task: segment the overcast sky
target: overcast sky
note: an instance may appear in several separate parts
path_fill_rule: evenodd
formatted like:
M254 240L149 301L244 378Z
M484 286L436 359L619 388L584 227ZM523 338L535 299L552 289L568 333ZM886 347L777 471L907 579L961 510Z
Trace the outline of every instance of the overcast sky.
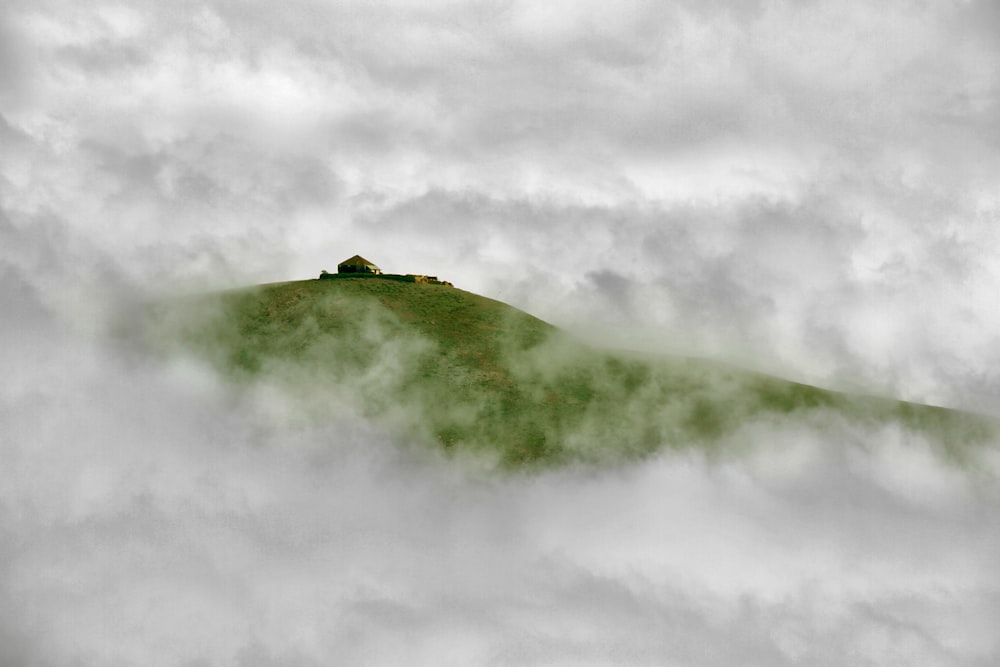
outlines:
M0 7L0 595L0 662L27 665L99 664L230 665L413 664L993 665L1000 659L1000 538L996 466L976 475L943 466L927 445L890 429L857 433L849 442L793 424L752 425L739 435L758 445L752 458L708 464L694 455L664 456L627 470L552 473L524 480L484 477L422 458L350 413L309 427L261 407L275 398L233 393L208 370L183 359L167 367L124 354L103 337L107 314L124 301L155 294L311 277L358 252L391 272L435 273L463 288L506 301L603 345L727 358L797 379L1000 414L1000 4L990 0L919 2L261 2L90 2L7 0Z

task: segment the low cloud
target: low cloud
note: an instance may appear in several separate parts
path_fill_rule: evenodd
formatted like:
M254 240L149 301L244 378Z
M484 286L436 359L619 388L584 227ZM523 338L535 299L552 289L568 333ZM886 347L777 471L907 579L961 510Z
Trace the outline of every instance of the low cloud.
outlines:
M994 573L1000 538L991 518L1000 507L995 451L988 448L972 471L949 464L931 442L893 426L826 429L797 418L750 422L729 436L740 455L707 458L696 449L670 451L638 463L505 475L478 470L471 460L446 460L360 417L349 403L331 402L321 418L304 419L287 387L262 383L239 391L196 358L178 354L156 361L97 336L81 334L36 304L23 287L8 287L3 298L33 322L33 337L4 336L2 367L15 372L0 394L5 430L0 500L4 554L0 590L6 612L0 619L6 657L21 664L327 664L332 661L388 663L591 664L883 664L890 661L985 665L1000 652L993 630L1000 619L1000 589Z

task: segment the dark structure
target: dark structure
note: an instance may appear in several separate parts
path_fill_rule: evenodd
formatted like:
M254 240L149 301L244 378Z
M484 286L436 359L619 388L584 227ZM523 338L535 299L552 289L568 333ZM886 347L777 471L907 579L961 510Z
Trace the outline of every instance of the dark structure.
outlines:
M338 264L338 274L345 274L358 273L379 275L382 273L380 268L371 262L358 255L356 255Z
M320 273L319 280L330 280L344 278L376 278L395 281L431 285L441 285L449 287L453 287L451 282L440 280L435 276L431 276L415 274L383 274L379 267L359 255L356 255L338 264L338 271L335 275L324 270Z

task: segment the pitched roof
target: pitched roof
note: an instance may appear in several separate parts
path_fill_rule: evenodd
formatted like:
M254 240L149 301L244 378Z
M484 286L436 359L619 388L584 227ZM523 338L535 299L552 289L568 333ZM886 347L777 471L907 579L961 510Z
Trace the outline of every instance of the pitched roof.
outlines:
M375 264L364 258L359 255L356 255L352 257L339 263L338 266L359 266L357 265L365 266L369 266L375 268L379 268Z

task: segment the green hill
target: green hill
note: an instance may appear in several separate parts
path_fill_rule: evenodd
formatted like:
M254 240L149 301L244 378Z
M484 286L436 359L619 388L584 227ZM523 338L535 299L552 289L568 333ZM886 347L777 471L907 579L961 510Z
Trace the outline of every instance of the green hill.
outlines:
M651 359L599 350L582 344L555 327L501 302L449 287L360 276L275 284L160 303L139 320L143 337L162 351L196 351L239 385L272 387L293 408L294 418L321 419L335 409L354 409L415 440L436 445L455 455L482 457L506 467L628 460L663 448L696 446L716 452L735 445L729 436L753 420L771 420L790 415L820 429L898 423L908 431L927 435L953 457L961 459L969 446L990 439L995 425L984 418L941 408L829 391L703 360L671 358Z

